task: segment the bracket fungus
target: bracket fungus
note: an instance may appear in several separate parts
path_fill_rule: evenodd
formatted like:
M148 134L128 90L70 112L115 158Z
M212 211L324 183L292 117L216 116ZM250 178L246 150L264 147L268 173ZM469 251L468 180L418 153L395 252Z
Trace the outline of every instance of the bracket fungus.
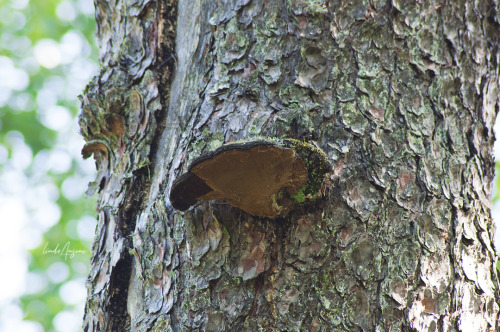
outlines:
M195 204L199 200L224 200L231 205L257 217L267 217L271 218L285 215L295 206L300 205L319 196L325 175L331 168L326 156L322 151L311 144L292 139L281 140L275 139L252 141L227 144L211 152L202 155L194 160L189 167L187 172L175 179L170 194L170 200L174 208L183 211Z

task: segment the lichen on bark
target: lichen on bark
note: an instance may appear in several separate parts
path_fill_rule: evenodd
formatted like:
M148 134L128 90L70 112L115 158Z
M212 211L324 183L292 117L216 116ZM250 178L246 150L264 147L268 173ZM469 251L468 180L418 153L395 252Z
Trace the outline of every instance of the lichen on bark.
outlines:
M99 37L101 41L103 70L84 95L83 132L90 145L87 149L107 160L99 174L100 217L89 281L86 330L122 327L137 330L163 329L240 330L350 330L485 331L498 329L498 278L494 268L495 256L491 241L490 196L493 165L491 150L494 137L492 127L498 108L498 69L499 23L496 1L479 2L461 1L446 3L391 1L229 1L182 0L177 3L147 1L109 6L98 2ZM174 181L197 155L228 143L260 136L292 138L317 144L333 167L324 187L325 198L273 221L248 215L223 204L201 203L183 214L173 209L167 195ZM108 323L117 312L119 325ZM170 70L176 70L173 80L168 80ZM176 31L175 52L171 31Z

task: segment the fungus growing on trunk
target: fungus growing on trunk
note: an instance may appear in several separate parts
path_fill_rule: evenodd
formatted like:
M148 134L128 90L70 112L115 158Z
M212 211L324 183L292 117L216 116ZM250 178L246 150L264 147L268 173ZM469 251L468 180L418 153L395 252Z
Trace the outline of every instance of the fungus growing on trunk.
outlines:
M187 172L178 177L174 182L170 194L170 200L174 208L184 211L194 204L199 200L224 200L233 206L255 216L272 218L278 216L285 216L293 207L315 198L313 197L320 189L325 175L331 168L324 153L313 145L295 140L262 140L228 144L195 159L189 167Z

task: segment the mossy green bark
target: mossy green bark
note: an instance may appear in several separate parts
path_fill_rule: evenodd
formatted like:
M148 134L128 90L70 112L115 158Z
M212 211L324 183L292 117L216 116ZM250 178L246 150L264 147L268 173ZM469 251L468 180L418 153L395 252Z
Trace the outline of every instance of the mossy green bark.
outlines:
M96 146L103 168L100 173L100 217L89 281L86 329L149 331L157 322L162 328L176 330L396 331L403 330L485 331L498 329L499 298L490 213L490 185L493 175L493 124L499 104L498 29L497 1L457 1L438 4L428 1L228 1L222 5L206 0L181 0L176 23L166 29L167 3L147 1L111 5L98 3L103 71L88 92L84 107L83 131L87 139L105 140L106 144ZM167 195L175 178L200 154L224 144L259 137L287 137L309 166L312 180L295 199L305 202L324 192L326 197L298 208L285 218L257 218L222 204L201 203L183 214L173 209ZM169 40L171 31L177 32L176 47L156 48L158 41ZM303 142L315 142L324 155L301 151ZM172 82L165 80L163 62L176 73ZM116 113L125 127L122 136L114 118L101 113ZM332 169L325 181L322 176L325 154ZM145 167L143 154L149 148L149 166ZM150 119L160 114L155 131ZM158 64L153 55L163 54Z
M329 179L328 174L333 170L326 154L317 147L311 144L298 140L292 139L288 139L292 148L300 157L304 162L308 171L308 182L300 189L298 193L291 196L298 204L303 204L307 202L312 202L325 194Z

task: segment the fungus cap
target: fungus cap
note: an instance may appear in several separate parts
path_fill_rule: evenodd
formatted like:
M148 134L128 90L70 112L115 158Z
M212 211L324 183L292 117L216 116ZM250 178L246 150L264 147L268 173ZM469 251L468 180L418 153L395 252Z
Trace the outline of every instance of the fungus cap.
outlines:
M254 142L236 143L225 145L214 151L203 155L193 161L188 170L174 181L170 194L170 200L173 207L182 211L187 209L199 200L225 200L230 204L250 214L260 217L273 217L286 214L288 208L278 202L285 189L289 196L296 193L308 181L308 171L304 162L291 148L269 141L252 141Z

